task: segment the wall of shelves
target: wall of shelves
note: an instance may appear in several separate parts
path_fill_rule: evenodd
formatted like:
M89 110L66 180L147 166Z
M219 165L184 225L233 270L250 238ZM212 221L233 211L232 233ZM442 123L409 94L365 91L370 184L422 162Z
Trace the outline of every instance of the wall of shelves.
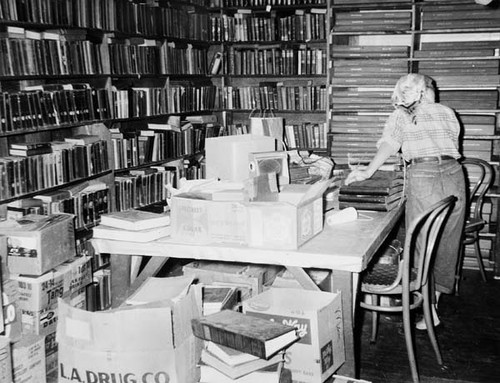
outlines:
M213 45L211 49L212 54L221 53L222 65L214 80L220 89L219 102L229 129L245 132L249 130L249 116L258 116L266 113L284 118L285 135L289 148L310 149L319 152L326 152L326 136L328 129L326 122L328 103L328 48L327 39L330 22L330 13L326 3L322 1L257 1L249 3L234 1L212 2L210 18L209 38Z
M482 158L492 163L496 169L495 188L499 186L498 159L499 122L500 54L500 29L498 24L499 10L480 5L472 1L451 1L446 3L433 1L385 1L375 2L332 0L334 20L332 31L331 117L330 122L329 152L338 164L361 164L369 162L374 153L372 143L380 137L385 119L392 110L390 98L394 84L401 75L408 73L423 73L432 77L437 83L439 101L456 110L463 127L462 153L466 157ZM484 232L484 239L493 241L486 267L498 274L498 258L495 254L500 244L496 229L498 220L497 215L491 215L490 232ZM498 204L497 193L492 190L492 204Z

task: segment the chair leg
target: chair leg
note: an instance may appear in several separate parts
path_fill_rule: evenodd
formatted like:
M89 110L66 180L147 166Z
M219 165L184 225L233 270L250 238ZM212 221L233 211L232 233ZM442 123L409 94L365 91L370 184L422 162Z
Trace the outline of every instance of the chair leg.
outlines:
M429 285L428 283L422 287L423 301L422 305L423 307L425 321L429 338L433 347L436 357L438 364L441 365L443 364L442 358L435 334L433 321L432 316L430 299L429 290Z
M464 254L465 250L465 245L462 243L460 247L457 263L455 275L455 286L454 291L455 289L455 295L458 296L459 294L459 287L462 276L462 271Z
M413 380L414 383L419 383L419 376L417 367L413 342L412 328L410 308L410 294L408 290L403 291L402 301L403 309L403 320L404 330L406 345L410 367Z
M379 315L378 311L374 310L372 310L372 330L370 342L375 344L378 331L378 327ZM379 303L379 296L376 294L372 294L371 297L371 301L373 305L378 305Z
M474 243L475 251L475 253L478 264L481 276L484 282L488 281L487 280L485 271L482 259L482 256L479 244L479 239L478 237Z

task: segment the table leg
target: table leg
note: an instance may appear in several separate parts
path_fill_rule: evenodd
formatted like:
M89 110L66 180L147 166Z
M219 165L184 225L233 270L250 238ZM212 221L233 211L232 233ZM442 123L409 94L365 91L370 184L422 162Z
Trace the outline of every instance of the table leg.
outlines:
M342 302L344 330L345 362L336 373L345 376L355 378L357 377L356 364L356 358L354 336L353 298L353 286L352 273L347 271L332 270L331 287L331 292L341 291L342 295Z

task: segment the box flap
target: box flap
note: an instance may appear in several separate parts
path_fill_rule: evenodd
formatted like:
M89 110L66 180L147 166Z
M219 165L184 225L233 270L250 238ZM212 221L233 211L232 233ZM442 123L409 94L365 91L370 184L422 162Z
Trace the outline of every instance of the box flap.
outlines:
M323 180L310 185L294 184L284 185L281 190L278 196L280 202L286 202L296 206L302 205L308 202L313 199L320 197L326 190L329 187L331 180Z

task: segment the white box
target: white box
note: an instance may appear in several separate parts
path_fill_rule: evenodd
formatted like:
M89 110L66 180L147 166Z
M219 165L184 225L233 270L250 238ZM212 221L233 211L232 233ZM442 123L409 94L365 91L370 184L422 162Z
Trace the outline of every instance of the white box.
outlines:
M192 288L186 295L176 301L166 300L132 306L126 306L118 309L98 312L89 312L71 307L65 302L59 299L59 318L56 336L58 344L59 368L59 383L75 383L74 377L77 372L86 382L101 381L135 381L139 382L151 380L161 382L194 383L199 381L199 372L196 366L201 350L201 341L193 336L190 325L191 319L199 316L199 305Z
M214 201L197 198L196 194L182 193L172 197L171 212L172 238L179 241L198 244L221 243L232 243L254 247L276 249L296 249L322 231L323 227L323 194L329 184L328 180L311 185L287 185L279 195L279 202L242 202Z
M32 334L27 334L19 341L12 345L12 358L14 382L31 383L46 383L45 350L45 342L44 337Z
M72 259L76 253L75 244L74 221L74 216L69 214L55 214L48 216L30 214L15 222L0 227L0 234L4 234L7 238L8 256L8 265L9 273L33 275L41 275L68 260Z
M242 135L235 135L219 137L213 137L205 139L206 169L206 178L217 178L222 180L243 181L249 177L249 154L259 152L268 152L276 149L276 139L272 137L259 136L248 134Z
M58 298L70 295L70 285L72 277L72 270L69 266L52 270L40 276L34 276L12 275L11 279L16 280L20 294L18 302L19 306L22 310L35 311L41 311L56 303Z
M12 371L11 348L10 341L7 337L0 335L0 382L4 382L8 383L12 382Z
M299 289L277 288L272 288L243 302L243 311L247 314L256 316L296 327L301 339L286 350L285 366L292 371L292 381L297 382L321 383L331 376L345 361L343 322L341 300L341 294Z

